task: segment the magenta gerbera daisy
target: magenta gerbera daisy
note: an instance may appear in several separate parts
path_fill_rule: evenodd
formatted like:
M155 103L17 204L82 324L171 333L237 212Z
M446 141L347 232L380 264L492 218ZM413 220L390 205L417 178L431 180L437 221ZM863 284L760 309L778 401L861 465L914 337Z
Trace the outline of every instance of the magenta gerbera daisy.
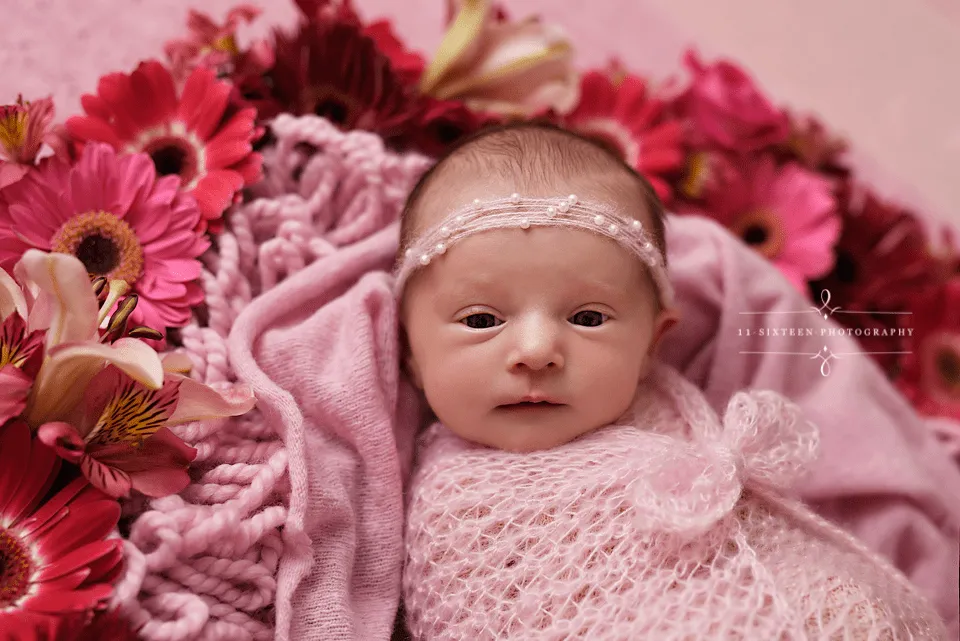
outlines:
M140 298L132 316L133 322L158 329L183 325L190 319L191 307L203 301L203 292L197 281L202 267L197 258L210 244L195 231L200 218L196 200L179 192L180 179L175 176L157 177L153 162L146 154L119 155L108 145L94 143L86 146L75 167L52 158L6 189L0 203L0 267L9 270L29 248L72 254L81 260L91 275L126 281Z
M597 140L620 155L624 161L646 177L662 200L669 201L672 192L664 175L680 169L684 160L682 145L682 128L680 122L664 118L664 102L649 95L646 83L641 77L629 74L614 63L607 72L591 71L582 77L580 102L574 110L562 120L565 126L583 135Z
M99 607L112 594L112 585L122 568L122 540L106 538L116 526L120 515L120 505L89 485L85 478L78 478L41 504L52 487L60 462L52 450L31 437L30 429L25 423L17 421L0 428L0 630L18 639L36 639L57 638L65 622Z
M192 194L198 201L202 215L200 228L205 229L207 223L218 219L244 186L260 179L262 158L251 150L258 133L255 126L256 110L252 108L230 110L231 83L218 80L211 69L197 68L188 77L179 95L170 71L159 62L148 61L140 64L132 74L114 73L100 78L97 95L83 95L82 104L87 115L70 118L65 125L71 135L81 141L103 141L124 152L147 152L160 176L177 175L181 180L181 189Z
M830 183L825 179L794 164L777 167L772 158L765 156L728 175L725 188L716 190L706 196L705 213L719 222L776 265L785 276L806 295L808 279L823 277L834 265L833 249L840 234L840 221Z

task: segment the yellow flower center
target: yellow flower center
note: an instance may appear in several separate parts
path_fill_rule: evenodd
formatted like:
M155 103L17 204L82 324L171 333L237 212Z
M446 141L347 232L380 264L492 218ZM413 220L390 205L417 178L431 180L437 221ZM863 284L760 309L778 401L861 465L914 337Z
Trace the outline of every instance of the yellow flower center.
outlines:
M81 214L70 219L58 230L52 241L52 251L74 255L85 265L89 273L96 276L103 276L110 280L123 280L132 285L142 276L144 265L143 249L134 231L129 224L109 212L98 211Z
M150 437L166 424L176 407L178 399L177 393L178 387L165 386L159 390L150 390L128 379L122 382L119 388L103 410L97 423L84 440L89 444L107 445L125 442L139 448Z
M0 146L4 147L10 153L12 153L23 145L26 135L28 118L26 109L19 105L9 105L0 108Z
M731 231L741 238L757 252L769 259L777 258L782 250L785 242L785 235L782 223L776 214L768 210L758 209L746 213L738 217L731 226Z
M227 34L220 37L213 41L209 47L213 50L226 52L235 55L239 53L239 49L236 43L235 37L231 34Z
M32 569L31 557L19 537L13 535L10 531L0 528L0 612L13 605L28 591Z
M695 199L701 196L708 177L708 169L707 154L704 152L697 152L690 155L688 161L686 174L680 184L681 191L686 197Z

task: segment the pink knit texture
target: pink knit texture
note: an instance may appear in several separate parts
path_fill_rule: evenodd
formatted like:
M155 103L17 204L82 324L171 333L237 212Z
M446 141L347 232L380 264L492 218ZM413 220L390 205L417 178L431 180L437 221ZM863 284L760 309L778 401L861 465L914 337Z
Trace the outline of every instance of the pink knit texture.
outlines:
M128 544L128 572L118 587L117 601L144 625L142 636L149 640L236 639L387 641L400 600L403 559L403 484L410 468L421 400L400 373L396 310L389 271L398 243L397 215L414 181L429 165L427 158L390 154L376 136L362 132L343 133L319 118L281 116L271 125L278 142L265 152L266 179L250 193L258 199L229 211L224 233L207 257L203 283L208 302L201 321L183 330L183 340L201 381L250 383L258 397L258 408L245 417L183 428L178 433L200 450L192 485L180 495L129 508L136 515ZM663 343L662 357L700 388L718 413L739 388L771 388L793 399L821 429L822 453L798 488L801 498L896 564L935 604L951 626L958 626L958 529L960 525L960 473L924 423L867 357L843 359L826 379L802 358L740 352L817 352L822 338L743 339L737 330L782 325L782 311L806 309L808 304L771 266L716 223L695 217L668 218L667 239L671 276L683 318ZM828 344L834 352L854 352L854 338L831 337ZM837 326L814 315L806 324L816 330Z
M182 494L128 508L137 513L126 548L128 570L116 589L115 600L141 628L140 635L150 641L225 640L234 641L274 639L274 602L282 619L292 596L277 584L281 557L294 560L310 541L292 523L304 518L307 506L320 495L305 491L306 456L302 443L284 443L284 432L256 410L240 418L187 426L176 433L199 450L190 485ZM403 200L428 161L419 157L401 158L385 154L379 138L363 133L344 135L324 120L280 117L271 125L278 143L266 151L266 179L256 187L257 200L230 210L225 232L217 238L217 249L205 255L202 279L206 297L206 323L195 322L182 330L184 349L195 363L194 377L210 384L228 384L236 380L226 342L238 315L252 300L310 264L395 222ZM282 638L313 639L325 628L303 619L304 633ZM321 581L348 581L348 576L319 572L313 576ZM357 333L357 341L375 345L375 338ZM363 638L389 637L383 629L381 634ZM394 598L386 608L397 610ZM312 357L302 352L294 358ZM291 455L296 465L289 469Z
M783 494L815 456L818 432L785 397L768 391L737 392L720 420L694 386L663 364L639 389L632 412L614 424L551 450L518 454L470 444L436 422L422 437L411 487L406 530L407 561L403 581L408 627L416 641L528 639L678 640L695 638L805 640L941 640L948 634L936 612L901 573L850 537Z

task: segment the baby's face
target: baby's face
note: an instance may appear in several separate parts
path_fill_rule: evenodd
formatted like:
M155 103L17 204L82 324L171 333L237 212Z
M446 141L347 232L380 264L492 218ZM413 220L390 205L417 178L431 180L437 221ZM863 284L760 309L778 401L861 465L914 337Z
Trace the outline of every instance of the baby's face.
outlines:
M530 451L554 447L615 421L629 408L639 382L647 373L655 343L676 318L672 310L658 313L654 286L643 264L613 240L585 231L562 228L533 228L482 232L459 241L410 281L404 298L403 319L409 342L408 368L438 419L459 436L474 442L510 451Z

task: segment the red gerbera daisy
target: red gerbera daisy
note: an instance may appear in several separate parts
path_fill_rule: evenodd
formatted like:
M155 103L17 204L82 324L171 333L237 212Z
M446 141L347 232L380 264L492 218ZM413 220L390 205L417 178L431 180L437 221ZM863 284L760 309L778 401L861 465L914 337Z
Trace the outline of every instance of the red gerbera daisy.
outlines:
M176 175L181 178L181 189L194 195L199 203L202 215L201 227L221 216L243 186L259 180L261 173L261 156L252 151L252 143L258 135L255 126L256 110L252 108L241 109L231 114L227 113L231 89L229 82L219 81L210 69L197 68L189 76L179 96L171 73L159 62L149 61L140 64L132 74L114 73L100 78L97 95L83 95L82 104L87 115L70 118L65 125L72 136L82 141L103 141L124 152L145 152L151 156L159 176Z
M112 583L121 572L122 540L116 539L104 540L116 526L120 515L120 505L89 485L84 477L74 480L42 504L42 500L51 488L59 468L59 460L52 450L32 438L27 423L15 421L0 429L0 629L16 638L55 638L64 620L99 607L112 594Z
M646 83L641 77L628 74L614 63L606 72L592 71L585 74L581 81L581 97L578 106L562 120L565 126L583 135L595 139L619 154L625 161L648 179L661 199L668 202L672 191L664 175L682 168L684 157L681 144L682 128L679 121L666 119L663 114L665 102L649 95Z
M914 334L905 342L910 352L903 358L901 374L896 384L921 413L931 416L940 416L960 420L960 278L955 277L913 301L911 319Z
M416 115L416 106L410 99L386 56L378 50L373 40L364 34L361 27L353 22L314 19L304 23L296 35L276 34L275 65L265 76L272 88L266 111L286 111L298 114L314 114L326 118L342 129L362 129L376 132L388 137L399 133Z
M842 232L835 248L836 260L834 268L827 276L811 284L813 300L819 300L824 289L829 292L831 306L839 306L841 310L859 313L837 314L833 317L847 327L863 329L893 329L911 326L913 319L905 313L934 281L942 264L927 251L926 235L920 222L906 210L882 203L873 193L859 191L850 183L845 183L838 192L842 223ZM905 350L906 338L862 336L858 339L866 352L896 352ZM897 354L874 354L874 358L883 369L892 374L898 358Z

